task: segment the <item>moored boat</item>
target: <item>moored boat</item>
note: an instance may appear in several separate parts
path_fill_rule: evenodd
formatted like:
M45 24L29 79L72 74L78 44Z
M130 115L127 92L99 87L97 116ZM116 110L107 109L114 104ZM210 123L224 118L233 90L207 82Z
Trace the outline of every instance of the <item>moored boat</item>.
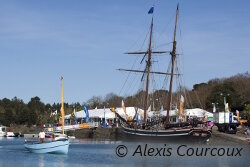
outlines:
M16 137L16 135L12 132L11 131L10 127L9 129L8 127L8 132L6 132L6 137Z
M5 137L6 133L6 127L1 125L0 126L0 137Z
M32 141L25 141L24 147L29 151L33 153L50 153L67 154L68 152L69 145L69 141L68 139L64 133L64 115L63 98L63 77L61 77L61 81L62 99L62 107L61 111L62 117L62 134L58 135L55 135L55 139L54 139L51 141L44 142ZM53 136L54 138L54 135Z
M45 138L49 138L53 139L55 136L53 132L46 132L45 134Z
M16 134L10 131L10 128L9 128L5 126L0 125L0 137L17 137Z
M144 52L127 52L127 54L135 54L144 55L140 63L145 62L145 70L131 69L119 69L120 71L124 71L142 74L141 82L147 82L142 84L145 88L145 92L144 99L137 101L144 101L139 105L143 105L143 122L139 123L135 119L137 116L137 108L134 117L129 120L127 115L125 105L123 108L125 114L125 118L123 118L117 113L119 118L121 118L123 131L126 137L128 135L128 139L135 138L140 138L153 140L156 139L170 140L185 139L187 138L192 139L206 141L211 135L211 130L204 125L197 127L192 121L188 122L185 115L183 114L184 98L180 93L180 101L179 110L175 109L179 114L179 122L173 125L170 121L170 115L169 117L170 110L173 105L172 94L174 76L180 77L179 68L175 67L178 54L176 52L176 44L177 46L176 37L177 21L179 13L179 3L177 6L175 18L174 37L172 43L172 51L152 51L153 22L154 20L152 15L152 19L149 34L149 42L148 49ZM151 109L151 106L149 106L149 93L150 77L155 74L160 75L164 75L167 79L170 75L170 78L167 101L162 103L167 103L167 110L166 115L163 121L158 121L156 126L155 122L148 119L147 114ZM162 72L152 71L152 65L155 60L153 60L153 54L164 54L169 53L171 57L168 70L167 72ZM148 13L152 14L154 10L154 5ZM166 82L163 83L166 84Z
M15 137L15 134L12 132L6 132L6 137Z
M206 141L210 138L212 134L211 130L209 130L206 128L202 128L189 126L183 127L176 127L165 129L140 129L142 128L137 129L128 127L122 125L123 131L125 134L126 139L138 139L155 141L159 140L168 141L184 141L188 142L197 141Z
M25 142L25 145L24 145L27 150L33 153L51 153L66 154L68 153L69 141L69 140L65 138L66 139L62 139L55 141L42 143L35 141L37 142Z

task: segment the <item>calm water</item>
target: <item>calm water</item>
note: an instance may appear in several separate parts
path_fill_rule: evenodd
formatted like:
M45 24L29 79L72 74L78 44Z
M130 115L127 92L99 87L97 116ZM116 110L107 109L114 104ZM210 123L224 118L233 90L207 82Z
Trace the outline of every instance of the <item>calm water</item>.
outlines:
M142 143L130 143L118 141L104 141L82 140L71 140L68 155L46 154L36 154L27 152L23 146L24 142L24 138L0 138L0 167L12 167L16 166L18 167L27 166L36 167L34 166L43 167L52 167L60 166L64 167L85 166L158 166L235 166L240 164L248 166L250 159L250 146L246 145L232 145L230 142L230 146L224 145L225 146L203 145L188 145L184 146L179 150L181 155L186 154L187 148L196 149L204 149L208 147L215 148L223 148L226 150L227 148L242 149L240 155L234 156L215 156L209 155L197 156L193 155L189 156L185 155L181 156L177 154L177 149L183 144L160 143L156 144ZM123 145L127 147L127 153L125 157L117 157L116 150L119 145ZM146 154L148 154L148 149L153 148L154 152L152 154L144 156L146 146ZM121 147L120 153L124 156L125 149ZM172 155L162 156L169 153Z

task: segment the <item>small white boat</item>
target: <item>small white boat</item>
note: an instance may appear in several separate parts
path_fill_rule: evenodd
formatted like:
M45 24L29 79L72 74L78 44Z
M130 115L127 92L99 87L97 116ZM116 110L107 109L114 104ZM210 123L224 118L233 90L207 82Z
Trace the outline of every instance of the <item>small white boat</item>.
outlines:
M68 136L69 139L75 139L75 136Z
M29 151L35 153L51 153L62 154L66 154L68 153L69 141L69 140L65 138L63 140L62 138L60 139L55 141L42 143L35 141L37 142L25 142L24 147Z
M0 126L0 137L5 137L6 133L6 127L1 125Z
M15 137L15 134L12 132L6 132L6 137Z

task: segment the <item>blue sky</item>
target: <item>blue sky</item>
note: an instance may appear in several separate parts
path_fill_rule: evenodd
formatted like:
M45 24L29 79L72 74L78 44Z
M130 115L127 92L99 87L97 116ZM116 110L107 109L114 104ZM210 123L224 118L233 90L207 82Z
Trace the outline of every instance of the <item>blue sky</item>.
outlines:
M13 0L11 1L0 1L0 74L1 78L0 87L0 98L12 98L16 96L27 102L31 97L38 96L45 102L60 102L60 75L64 75L64 98L66 102L83 102L94 96L104 96L108 93L113 92L120 95L127 95L132 94L138 89L139 85L131 87L136 77L140 79L139 75L130 76L127 82L130 87L122 88L128 74L115 70L119 68L131 68L135 61L139 61L140 57L122 54L128 51L144 50L148 42L142 45L149 28L151 16L146 13L155 1L153 49L170 50L171 46L167 43L172 41L174 18L177 1L127 0L76 0L72 1L60 0L45 0L41 1L25 0ZM179 56L181 63L181 70L184 75L183 80L187 88L192 88L193 84L207 81L213 78L227 77L239 73L250 71L250 45L250 14L249 1L235 1L231 0L211 1L181 0L180 5L180 16L178 24L177 43L178 52L184 54ZM168 56L159 59L158 66L162 69L166 68Z

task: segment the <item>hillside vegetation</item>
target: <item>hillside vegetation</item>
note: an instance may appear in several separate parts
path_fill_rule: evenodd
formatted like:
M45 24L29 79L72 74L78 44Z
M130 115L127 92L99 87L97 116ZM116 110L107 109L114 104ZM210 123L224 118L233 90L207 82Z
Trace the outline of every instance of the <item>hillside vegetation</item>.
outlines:
M224 97L220 94L227 94L226 98L231 111L244 111L244 114L250 114L250 73L245 73L243 74L239 74L228 78L214 79L211 80L206 83L195 84L191 90L184 88L185 95L185 108L193 108L197 107L212 111L212 103L216 103L217 107L217 111L224 111ZM38 125L50 122L58 122L60 115L60 103L48 104L43 103L38 96L32 97L28 103L24 103L23 100L17 98L9 99L5 98L0 101L0 124L8 126L11 124L27 125L29 126L34 125ZM121 107L121 100L123 99L126 106L137 106L143 109L143 97L146 93L144 91L140 91L133 95L126 97L119 96L113 93L108 94L103 98L100 96L94 96L86 102L79 102L70 104L66 103L64 105L66 114L72 114L74 109L78 111L83 109L83 105L87 105L89 109L108 107ZM149 102L155 110L160 110L161 106L163 106L165 110L167 106L168 91L164 90L157 90L149 95ZM181 95L178 91L173 94L173 103L178 105L178 101L174 100ZM58 111L58 115L51 116L51 113L56 110Z

